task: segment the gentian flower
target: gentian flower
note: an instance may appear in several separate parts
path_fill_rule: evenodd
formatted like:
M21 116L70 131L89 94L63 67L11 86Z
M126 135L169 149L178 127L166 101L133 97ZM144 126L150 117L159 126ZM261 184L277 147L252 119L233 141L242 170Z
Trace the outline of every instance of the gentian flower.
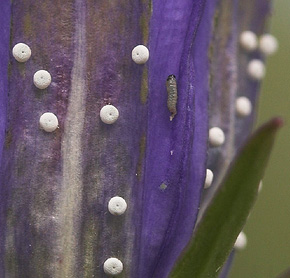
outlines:
M6 0L1 3L1 33L0 158L1 162L0 271L0 277L104 277L108 276L154 278L168 277L180 255L191 239L197 220L201 221L234 156L251 132L259 86L264 70L263 51L251 46L252 38L264 34L266 20L271 12L270 3L265 0L227 1L207 0L152 1L28 0L11 2ZM251 30L250 38L240 41L240 33ZM165 89L170 75L172 83Z

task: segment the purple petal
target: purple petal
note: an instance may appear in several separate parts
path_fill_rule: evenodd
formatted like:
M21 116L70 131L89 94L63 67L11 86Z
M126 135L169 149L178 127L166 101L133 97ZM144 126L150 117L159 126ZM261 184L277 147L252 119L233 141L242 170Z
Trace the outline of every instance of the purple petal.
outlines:
M0 32L0 77L1 75L0 82L0 161L1 163L2 152L4 141L4 137L6 122L6 117L8 85L8 72L9 52L9 48L10 26L10 0L5 0L1 2L0 17L0 27L1 25Z
M105 277L102 265L108 257L118 257L124 264L124 277L166 277L175 260L191 236L196 218L205 172L207 132L208 66L207 49L210 35L202 33L211 29L211 14L207 10L199 32L198 28L204 8L204 1L183 0L177 4L172 1L164 3L153 3L153 13L149 29L151 7L147 3L107 2L58 0L54 1L14 0L12 7L11 49L18 41L28 44L32 50L32 57L25 63L19 64L10 54L11 72L9 80L8 120L5 145L1 167L1 210L3 216L0 223L1 255L0 275L18 277ZM178 85L178 113L172 121L166 104L167 96L165 82L169 74L176 74ZM147 44L149 30L149 68L135 64L131 58L131 50L138 44ZM121 115L114 125L105 125L99 118L99 110L108 103L116 106ZM59 119L59 129L52 133L47 133L39 128L39 118L45 112L53 112ZM125 214L119 217L111 215L107 209L109 199L117 195L123 197L129 205ZM52 84L45 90L39 90L32 84L33 74L40 69L48 70L52 77Z
M29 277L86 277L90 276L105 277L102 265L108 257L118 256L125 265L124 272L126 276L130 275L133 245L135 238L135 228L131 221L135 202L132 191L135 187L142 186L136 176L140 146L146 125L146 104L142 104L140 91L143 68L133 63L130 50L143 39L139 24L142 8L137 2L132 6L116 3L110 6L107 1L95 3L95 1L40 1L13 1L12 46L19 42L27 43L32 48L32 57L24 64L20 64L11 57L11 68L8 125L6 136L10 143L5 146L3 162L1 166L1 207L5 216L1 221L1 237L5 242L5 252L1 252L1 261L6 263L0 270L0 276ZM101 122L99 115L100 109L110 102L119 109L120 118L116 124L108 126ZM118 218L110 214L107 209L108 201L116 195L124 197L128 203L128 209L125 215ZM53 133L47 133L39 128L39 119L43 112L53 112L58 116L59 128ZM32 84L33 74L40 69L48 70L52 77L52 84L45 90L39 90Z
M204 1L196 1L193 5L192 1L168 1L153 3L154 8L150 28L150 46L149 83L150 87L149 103L148 138L146 158L143 203L143 215L142 226L139 277L166 277L176 259L190 238L192 233L198 210L200 194L203 187L205 168L207 133L208 64L207 51L211 22L208 9L205 13L205 18L200 29L198 28L204 8ZM164 82L169 74L176 74L178 82L178 98L177 115L172 122L168 121L170 114L166 106L166 94Z
M8 123L3 161L1 165L1 206L2 216L0 226L2 257L1 275L19 275L33 277L44 273L49 277L81 277L90 276L105 277L101 266L108 257L116 256L122 260L125 266L124 273L125 277L166 277L177 257L190 238L195 223L205 173L207 130L208 76L211 72L211 110L210 124L221 126L229 139L222 149L210 150L209 164L221 177L232 157L235 143L235 114L233 106L238 89L244 81L237 65L238 9L237 2L222 2L218 8L220 20L215 26L211 46L213 50L209 69L208 54L215 2L207 3L204 10L205 1L153 2L153 12L149 28L151 8L147 3L113 3L76 0L74 4L69 1L42 1L41 6L36 0L13 1L12 46L19 42L26 42L32 49L33 56L26 64L20 64L11 58L11 68ZM167 96L165 82L169 74L176 74L178 85L177 116L169 122L170 113L166 105ZM148 38L150 54L149 68L134 64L130 58L132 48L138 44L147 44ZM38 120L41 114L50 111L58 116L60 127L54 134L48 134L38 128ZM101 122L98 115L101 108L109 102L119 108L120 118L116 124L108 127ZM117 218L107 212L107 202L116 195L124 197L129 205L125 216ZM53 81L47 90L41 91L35 88L32 82L34 71L45 69L51 73ZM3 143L5 117L1 115L1 126L0 148ZM0 104L5 107L6 96L1 94ZM257 91L257 84L252 84L247 91ZM4 72L3 87L7 86ZM240 130L246 127L244 122Z
M233 262L235 255L235 251L233 250L230 254L221 271L219 275L219 278L225 278L229 277L229 274L233 264Z
M254 108L250 116L244 118L237 117L235 106L237 97L242 96L248 97L255 108L260 86L260 82L252 80L247 73L247 68L248 62L254 58L262 58L258 51L251 54L244 51L239 44L239 36L242 31L251 30L259 35L266 31L266 20L270 13L270 1L259 0L251 1L229 1L221 1L217 7L216 13L219 15L216 21L214 35L211 42L211 82L209 118L209 123L210 127L219 127L224 131L225 137L225 143L219 147L210 147L208 153L207 167L213 171L214 175L214 180L212 186L204 192L199 220L211 199L216 189L220 184L235 154L251 132L256 115L256 110Z
M239 35L242 31L251 30L259 36L266 32L268 20L272 12L272 1L258 0L253 1L248 0L240 2L238 9L238 31ZM251 59L259 59L264 60L264 58L258 50L249 55L240 48L238 48L238 54L237 58L239 62L238 67L238 87L237 96L245 96L249 98L252 104L253 108L257 108L257 103L259 95L261 82L252 80L247 73L247 65ZM238 118L236 119L235 146L238 149L245 141L251 132L254 125L257 113L257 109L255 109L251 115L245 119Z

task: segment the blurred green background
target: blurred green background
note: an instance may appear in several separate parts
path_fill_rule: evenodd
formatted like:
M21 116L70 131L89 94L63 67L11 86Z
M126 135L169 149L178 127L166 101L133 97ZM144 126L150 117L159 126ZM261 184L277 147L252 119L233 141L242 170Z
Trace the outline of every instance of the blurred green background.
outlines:
M278 38L280 47L278 53L271 57L267 61L267 75L262 87L262 91L260 99L259 110L258 125L275 115L279 115L283 117L286 123L284 127L280 132L273 151L272 156L263 181L263 187L253 211L244 230L247 235L248 243L246 249L238 253L230 277L234 278L274 278L285 269L290 267L290 0L276 0L274 3L274 10L271 27L271 33Z

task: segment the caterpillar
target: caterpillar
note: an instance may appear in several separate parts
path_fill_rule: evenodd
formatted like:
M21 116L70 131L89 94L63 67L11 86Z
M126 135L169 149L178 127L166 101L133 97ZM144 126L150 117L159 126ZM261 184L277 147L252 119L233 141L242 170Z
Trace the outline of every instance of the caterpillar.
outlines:
M171 113L170 117L170 121L172 121L174 117L177 113L177 107L176 109L177 104L177 100L178 96L177 87L176 77L173 75L169 75L166 82L167 94L168 94L167 105L168 109Z

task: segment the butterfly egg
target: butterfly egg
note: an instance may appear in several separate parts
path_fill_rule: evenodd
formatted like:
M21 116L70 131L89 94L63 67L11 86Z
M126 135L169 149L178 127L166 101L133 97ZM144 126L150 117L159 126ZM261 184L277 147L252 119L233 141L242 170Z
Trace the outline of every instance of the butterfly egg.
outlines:
M259 42L259 48L262 53L267 56L272 55L276 52L277 52L279 44L278 45L278 41L273 35L269 34L265 34L261 36Z
M101 109L100 113L100 117L103 123L104 122L106 124L112 124L116 122L119 116L119 112L118 110L115 106L111 105L106 105Z
M245 248L247 244L247 238L244 232L240 232L240 234L238 236L234 245L234 248L237 250L241 250L245 249Z
M209 130L209 140L210 144L212 147L216 147L220 146L224 143L225 139L225 136L223 130L218 127L214 127Z
M109 212L113 215L120 215L124 214L127 208L127 204L125 200L122 197L116 196L112 198L111 198L108 204L108 208Z
M29 46L23 43L18 43L13 47L12 52L13 56L17 61L22 63L27 61L31 56L31 50Z
M243 31L240 35L239 41L242 48L247 51L250 52L256 50L258 46L258 40L256 34L251 31Z
M262 192L261 191L263 187L263 183L262 180L261 180L258 187L258 192Z
M58 119L56 115L50 112L45 112L47 113L42 114L39 121L40 127L47 132L51 132L55 131L58 127Z
M103 267L104 271L107 275L111 275L114 276L120 274L123 270L123 264L119 259L115 258L108 258L104 263Z
M236 101L236 111L238 116L242 117L246 117L250 115L252 111L252 105L250 100L246 97L238 97Z
M45 70L40 70L36 72L35 73L33 77L33 81L35 86L39 89L46 89L51 83L51 76L49 72Z
M149 57L149 51L147 47L143 45L137 45L132 51L132 57L133 61L137 64L144 64L148 61Z
M213 176L214 178L213 172L209 169L207 169L206 172L206 177L205 181L204 186L205 189L210 187L213 181Z
M253 79L259 81L263 79L265 75L265 67L264 63L260 60L256 59L254 59L250 61L247 68L248 75Z

